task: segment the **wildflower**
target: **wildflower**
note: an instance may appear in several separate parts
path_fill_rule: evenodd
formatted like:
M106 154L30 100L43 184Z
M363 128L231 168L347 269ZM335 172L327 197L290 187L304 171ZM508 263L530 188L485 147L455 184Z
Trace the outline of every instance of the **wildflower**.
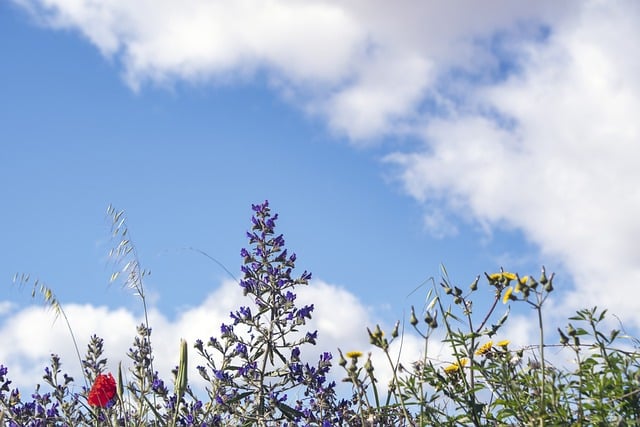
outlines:
M489 279L493 281L503 281L501 280L507 281L516 280L516 275L512 273L508 272L502 272L498 273L494 273L489 275Z
M363 356L363 353L360 351L350 351L346 353L346 355L348 358L357 359Z
M443 368L446 374L452 374L459 371L462 367L466 366L468 362L468 359L464 358L462 358L457 362L449 365Z
M509 344L510 344L510 340L506 339L504 340L502 340L497 343L497 346L501 347L505 349L506 349Z
M513 287L510 287L506 289L506 290L502 300L503 304L507 304L507 303L510 299L513 292Z
M484 355L492 350L493 342L491 341L489 341L483 345L474 353L479 356Z
M111 372L108 375L100 374L97 377L88 395L88 403L92 406L96 406L104 408L109 406L116 393L116 384Z

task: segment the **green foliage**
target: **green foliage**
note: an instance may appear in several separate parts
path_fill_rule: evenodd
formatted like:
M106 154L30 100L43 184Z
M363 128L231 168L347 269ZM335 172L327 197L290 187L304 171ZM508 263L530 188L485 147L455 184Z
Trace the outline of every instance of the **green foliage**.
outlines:
M542 308L553 288L553 276L547 277L544 267L539 280L502 271L494 274L485 274L488 286L484 287L493 293L493 302L479 311L472 303L471 297L478 289L479 277L470 285L467 292L452 284L445 269L440 283L444 296L434 288L428 295L423 327L412 306L409 323L424 340L424 357L414 362L410 368L393 361L390 350L391 341L400 338L392 332L389 342L381 332L370 334L372 344L385 354L393 373L386 404L372 403L363 396L378 393L371 359L366 360L370 367L364 369L354 364L345 369L354 389L354 398L360 398L360 411L381 425L388 425L390 408L396 412L395 425L426 426L477 426L640 425L640 377L637 340L624 337L615 329L606 334L601 331L607 310L600 311L596 308L580 310L571 318L577 325L568 324L565 332L559 329L561 344L548 344L545 339ZM539 343L515 349L507 339L494 344L491 339L507 322L509 310L499 313L500 302L527 304L538 314ZM450 362L444 365L428 356L429 342L438 326L439 311L444 330L444 340L450 351ZM570 353L575 363L568 366L556 366L545 358L545 349L553 348L558 361Z

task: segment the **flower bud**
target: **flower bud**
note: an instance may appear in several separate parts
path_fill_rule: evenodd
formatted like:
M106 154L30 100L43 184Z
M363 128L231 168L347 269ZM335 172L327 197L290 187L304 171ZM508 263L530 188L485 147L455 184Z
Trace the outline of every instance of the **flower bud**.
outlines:
M399 334L399 330L398 332L400 322L398 321L397 321L391 334L392 338L394 338L398 337Z
M549 292L553 291L553 283L554 275L556 274L552 273L548 280L548 284L547 282L544 287L545 289L545 291Z
M567 345L568 343L568 338L558 327L557 331L558 330L560 337L560 343L563 345Z
M374 370L373 366L371 362L370 355L369 356L365 363L364 367L368 374L370 375L372 374Z
M340 365L338 366L345 367L347 363L347 362L343 355L342 351L339 348L339 355L340 355L338 364Z
M546 270L545 269L543 265L541 273L541 277L540 277L539 281L542 285L546 285L548 281L546 274Z
M425 317L425 323L430 324L433 320L433 319L429 311L427 311Z
M470 290L473 291L477 290L479 280L480 276L478 274L475 279L473 283L470 286Z
M188 358L188 354L187 343L185 339L181 339L180 348L180 355L179 360L178 371L177 376L175 382L175 388L174 392L176 396L178 403L183 396L187 388L188 380L187 376Z
M436 329L438 327L437 316L434 316L432 322L428 324L432 329Z
M369 328L367 326L367 331L369 335L370 339L370 344L375 345L377 343L377 339L376 338Z
M418 320L415 314L415 311L413 306L412 305L411 310L410 322L412 326L416 326L418 324Z

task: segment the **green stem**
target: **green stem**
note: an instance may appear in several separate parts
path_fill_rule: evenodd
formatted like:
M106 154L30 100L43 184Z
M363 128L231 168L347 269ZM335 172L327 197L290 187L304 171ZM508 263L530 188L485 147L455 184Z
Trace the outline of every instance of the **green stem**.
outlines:
M542 317L541 304L536 305L536 309L538 317L540 336L540 341L539 348L541 360L541 385L540 402L539 417L540 427L544 426L545 404L545 396L546 376L544 348L544 330Z

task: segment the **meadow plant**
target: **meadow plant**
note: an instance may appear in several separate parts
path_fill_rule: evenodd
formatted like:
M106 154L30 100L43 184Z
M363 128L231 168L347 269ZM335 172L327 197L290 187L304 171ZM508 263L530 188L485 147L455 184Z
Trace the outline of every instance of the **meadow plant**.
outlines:
M479 275L466 290L452 284L444 267L440 290L435 288L427 294L427 304L419 321L415 308L411 308L409 324L424 342L423 357L409 366L404 366L393 357L390 348L392 342L400 338L397 323L388 340L379 326L369 333L372 345L384 353L391 368L392 378L386 389L386 401L381 404L378 398L379 390L370 357L360 366L356 356L349 365L343 360L341 364L354 388L354 396L374 395L376 400L360 399L359 412L363 419L378 425L443 426L472 426L640 425L640 381L638 341L615 329L604 335L601 329L606 312L596 308L581 310L569 319L586 325L575 327L569 324L564 332L558 328L560 344L550 344L545 336L542 307L554 288L554 276L547 277L544 267L539 279L503 271L485 275L486 283L483 287L494 294L487 307L475 308L471 296L481 288ZM494 342L493 338L507 322L510 310L497 310L512 303L525 304L535 311L539 339L538 343L517 348L507 339ZM444 342L451 353L448 362L429 357L429 342L437 328L444 328ZM555 366L545 357L545 349L553 349L557 360L560 353L572 352L574 360L570 366ZM626 346L616 341L623 338L627 340Z
M379 325L367 329L372 351L351 350L344 353L338 349L338 364L344 371L344 381L351 384L352 392L346 400L339 397L330 375L333 354L324 350L313 364L306 355L319 339L317 331L308 327L315 305L299 305L296 292L299 287L309 285L311 273L294 274L296 255L287 251L283 236L275 231L277 218L266 201L252 206L251 228L247 233L249 247L241 250L242 276L237 290L245 295L247 303L230 312L228 321L211 329L218 332L191 345L202 361L195 369L206 384L204 392L194 391L189 383L188 356L190 346L184 339L179 344L179 360L168 382L155 370L151 327L147 314L144 280L149 273L142 269L123 212L108 207L115 244L110 254L118 268L111 281L122 278L124 286L133 290L142 302L144 316L128 351L129 369L118 363L115 372L109 372L102 338L91 335L84 356L80 354L69 320L54 292L40 281L33 282L32 296L38 296L64 320L71 334L81 368L83 386L62 370L60 358L53 353L43 372L43 384L26 397L11 384L8 367L0 364L0 425L17 426L321 426L471 426L640 425L640 381L638 341L617 329L603 333L606 311L595 308L578 311L565 328L557 328L559 343L550 343L543 320L543 306L554 290L554 275L547 276L544 267L538 279L502 270L476 277L466 290L452 283L444 267L440 283L427 292L424 309L411 308L407 323L423 343L422 357L405 366L396 351L408 332L399 320L387 334ZM530 306L539 332L537 342L516 348L508 339L494 341L507 323L511 304ZM390 383L381 384L372 360L372 352L381 352L391 369ZM430 343L437 338L447 348L446 360L431 356ZM569 355L574 364L557 367L548 357L551 350L556 357ZM486 306L472 304L474 294L489 291L492 298ZM30 283L29 275L18 275L16 281L22 285Z

